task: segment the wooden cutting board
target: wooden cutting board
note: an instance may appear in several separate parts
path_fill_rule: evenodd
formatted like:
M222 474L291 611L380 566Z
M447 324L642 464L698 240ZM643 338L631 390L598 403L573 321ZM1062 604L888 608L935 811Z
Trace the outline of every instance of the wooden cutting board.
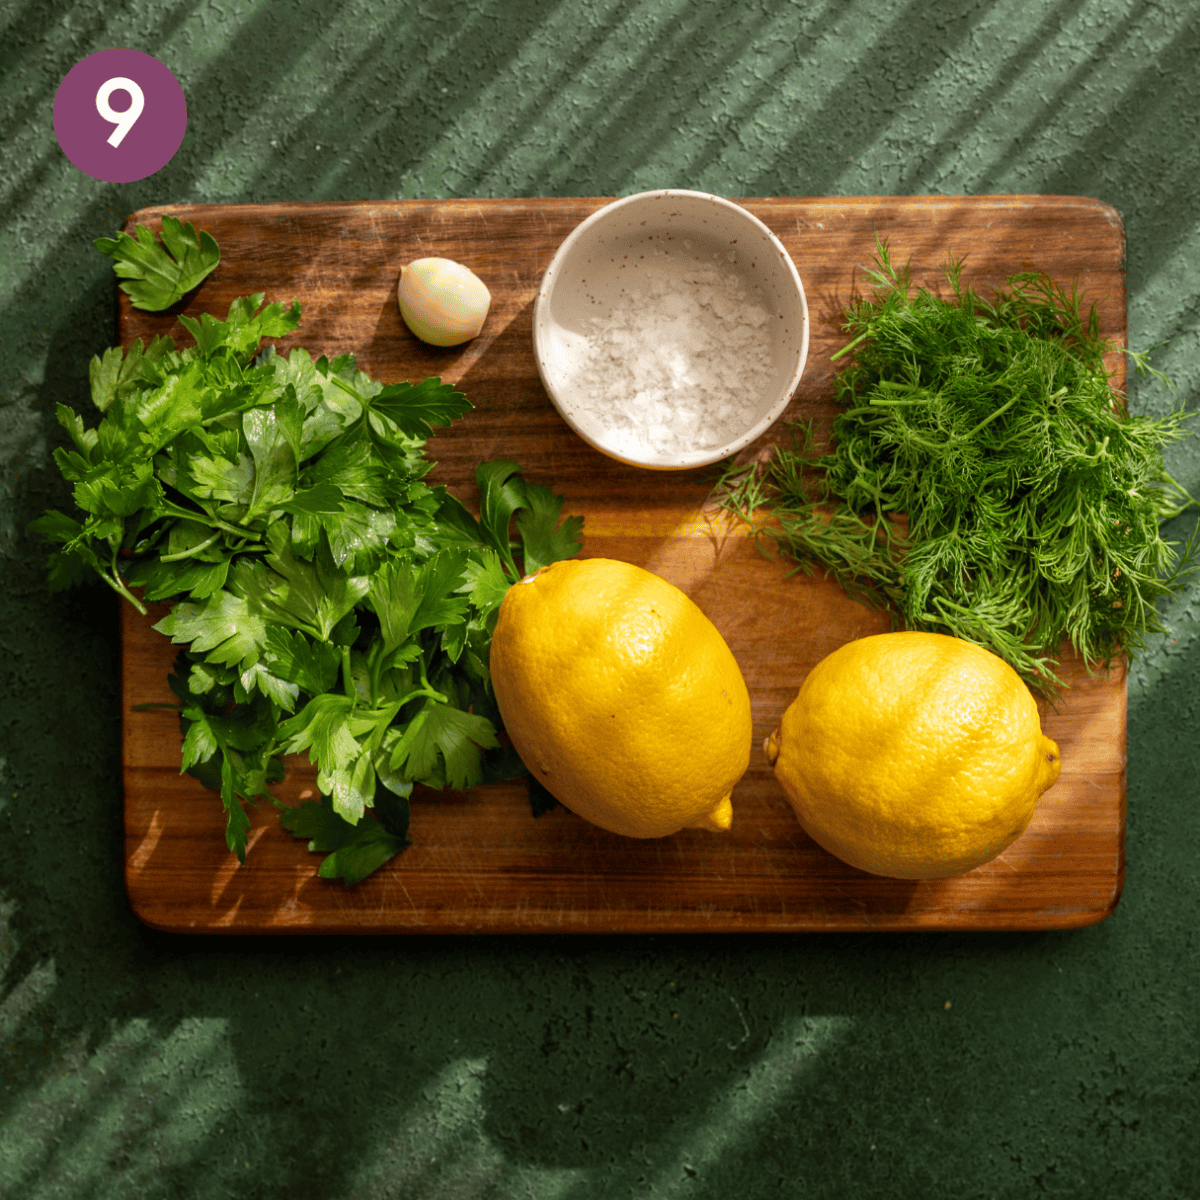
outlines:
M539 382L531 347L533 298L556 246L602 199L517 199L163 207L144 210L129 220L155 227L165 211L210 231L221 245L222 263L183 311L224 313L234 297L261 291L271 300L302 302L303 325L280 349L300 343L315 353L355 352L363 369L385 382L439 375L465 392L476 410L431 442L435 479L473 505L475 465L494 456L516 459L529 477L566 496L565 512L585 515L584 555L627 559L656 572L691 594L721 630L743 668L753 701L755 750L749 771L734 792L735 821L727 835L690 831L648 842L612 836L559 809L534 820L523 782L414 796L410 849L354 889L316 877L318 858L282 830L270 806L255 816L245 867L225 851L220 801L179 770L179 726L173 712L133 706L174 700L166 683L175 648L130 606L122 614L126 879L132 905L143 921L167 931L304 933L733 931L1064 928L1095 923L1114 911L1124 872L1126 685L1124 671L1092 677L1074 660L1063 665L1070 687L1057 712L1042 704L1044 730L1061 745L1063 770L1024 834L996 861L956 879L913 882L872 877L835 861L802 833L759 749L811 667L841 643L889 628L887 618L850 601L836 586L764 558L745 536L705 510L709 471L651 472L621 465L588 448L558 417ZM812 317L807 369L785 419L814 419L821 434L835 415L831 354L842 346L838 316L872 257L875 231L889 239L895 263L911 260L916 282L936 286L948 253L965 256L968 281L986 287L1019 270L1042 270L1099 302L1103 334L1126 344L1125 238L1118 214L1085 197L754 198L743 202L785 243L805 283ZM462 348L439 350L421 344L402 326L395 291L401 264L431 254L468 263L491 288L494 303L483 335ZM121 297L121 342L168 332L187 342L175 312L137 312ZM315 772L295 760L276 795L290 804L315 794ZM743 455L748 459L784 433L781 424Z

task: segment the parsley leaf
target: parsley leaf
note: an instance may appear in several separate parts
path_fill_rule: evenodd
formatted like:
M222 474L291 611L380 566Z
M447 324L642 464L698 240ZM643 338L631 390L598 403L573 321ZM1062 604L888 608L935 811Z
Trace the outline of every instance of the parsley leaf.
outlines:
M257 660L266 640L266 622L262 610L246 599L221 589L201 603L183 602L176 604L153 628L170 637L176 644L188 644L193 653L208 655L214 661L229 666L239 665L248 666Z
M398 797L377 801L375 813L368 813L355 825L335 813L327 796L319 802L306 802L297 807L281 810L280 823L298 839L308 839L308 851L327 854L317 873L324 879L342 879L348 884L357 884L410 844L407 834L409 819L408 800Z
M114 271L121 278L129 281L120 285L136 308L151 311L160 311L169 307L202 282L220 263L220 251L215 239L207 232L197 233L192 223L183 223L169 214L164 214L161 223L161 245L147 226L135 226L136 238L120 231L115 238L98 238L94 243L97 249L114 260Z
M449 786L456 789L469 787L483 781L482 750L499 746L494 727L487 718L465 712L449 704L427 699L423 706L391 748L390 763L393 770L401 770L410 778L435 777L442 771Z
M564 497L556 496L542 485L526 483L520 476L519 464L506 460L494 460L480 465L476 471L476 479L481 495L480 532L499 554L510 579L514 581L554 561L573 556L582 547L578 539L582 526L582 517L570 517L558 526ZM517 528L522 536L524 569L519 569L513 556L514 546L510 533L510 523L518 511Z
M438 378L430 378L415 386L405 382L386 386L370 399L371 413L383 415L402 432L410 436L423 438L434 432L435 427L451 425L452 420L468 413L473 406L449 384L443 384Z
M583 518L578 516L570 517L559 523L564 497L554 495L547 487L527 481L525 487L526 506L516 519L517 528L521 535L523 554L523 567L525 574L531 574L552 562L571 557L578 553L582 545L580 540Z

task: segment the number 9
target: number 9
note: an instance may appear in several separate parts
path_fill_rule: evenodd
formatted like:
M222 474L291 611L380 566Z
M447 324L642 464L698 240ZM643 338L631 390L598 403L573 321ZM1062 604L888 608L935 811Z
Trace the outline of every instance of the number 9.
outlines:
M113 77L103 83L96 94L96 108L102 118L116 126L106 141L115 148L119 146L127 134L139 118L144 108L145 100L144 93L137 83L127 77ZM113 92L118 90L124 90L129 94L131 102L127 110L117 111L111 107L110 98Z

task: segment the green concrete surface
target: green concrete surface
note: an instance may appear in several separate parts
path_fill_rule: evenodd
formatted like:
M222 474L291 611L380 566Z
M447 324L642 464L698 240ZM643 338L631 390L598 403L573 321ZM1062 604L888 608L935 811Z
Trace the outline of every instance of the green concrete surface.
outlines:
M620 194L667 184L735 195L1066 193L1098 197L1119 209L1127 232L1130 344L1152 347L1190 409L1200 404L1200 6L1180 0L802 0L461 0L113 0L0 2L2 332L0 336L0 797L3 863L0 867L0 1198L78 1200L254 1197L264 1200L721 1198L1181 1198L1199 1195L1200 1040L1197 847L1200 843L1200 585L1168 604L1169 636L1156 638L1129 680L1128 870L1123 900L1110 920L1082 931L1003 935L207 940L154 934L131 916L123 891L116 600L98 586L51 596L26 522L70 497L49 456L62 441L54 404L86 402L88 360L115 338L115 293L110 264L90 246L141 206L166 202ZM59 80L82 56L113 45L147 50L173 68L189 100L189 132L176 158L155 176L131 185L100 184L75 169L56 146L50 111ZM1200 496L1200 453L1195 439L1170 450L1173 475ZM1133 386L1135 411L1167 407L1167 390Z

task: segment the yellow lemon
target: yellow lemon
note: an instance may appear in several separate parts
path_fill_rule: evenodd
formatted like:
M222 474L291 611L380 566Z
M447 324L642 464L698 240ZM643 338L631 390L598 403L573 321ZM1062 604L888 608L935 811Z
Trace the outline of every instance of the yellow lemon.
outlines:
M614 833L640 838L666 836L686 827L727 830L732 818L731 791L749 765L752 737L749 695L738 664L718 630L687 595L655 574L625 562L594 558L559 561L511 586L501 606L491 645L490 666L495 694L507 734L530 771L568 810Z
M963 873L996 857L1026 829L1040 796L1057 780L1061 767L1057 743L1043 735L1035 701L1018 675L1002 659L975 645L946 635L904 632L862 638L840 647L814 667L764 748L801 824L816 842L847 863L873 874L905 878L936 878Z

